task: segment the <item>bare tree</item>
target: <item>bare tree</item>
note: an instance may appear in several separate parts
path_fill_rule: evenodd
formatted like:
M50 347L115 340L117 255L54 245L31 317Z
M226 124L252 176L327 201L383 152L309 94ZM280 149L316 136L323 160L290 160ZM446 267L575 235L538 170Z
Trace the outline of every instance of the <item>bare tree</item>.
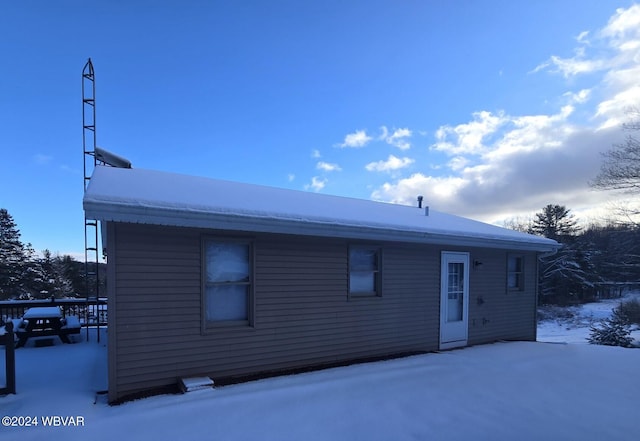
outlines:
M640 130L640 108L634 108L627 111L630 117L629 122L623 124L623 129L630 132L623 143L614 145L609 151L603 153L604 160L599 174L590 184L593 188L603 190L611 190L634 195L640 194L640 140L636 135ZM640 207L627 204L619 211L622 215L631 219L640 213Z
M531 217L526 217L516 216L503 221L503 227L517 231L526 233L530 232L532 227L533 221Z

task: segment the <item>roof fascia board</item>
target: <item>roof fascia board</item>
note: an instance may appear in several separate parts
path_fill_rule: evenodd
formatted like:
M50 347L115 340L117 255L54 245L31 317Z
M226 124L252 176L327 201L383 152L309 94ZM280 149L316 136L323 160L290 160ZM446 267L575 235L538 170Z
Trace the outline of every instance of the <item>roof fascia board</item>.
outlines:
M433 232L421 232L335 224L331 223L310 222L280 219L270 219L230 214L210 213L195 211L185 211L153 208L141 206L120 206L84 200L84 205L87 218L106 221L186 227L239 231L287 234L369 240L391 241L455 246L482 247L528 251L547 252L556 250L558 246L550 243L521 241L498 237L481 237Z

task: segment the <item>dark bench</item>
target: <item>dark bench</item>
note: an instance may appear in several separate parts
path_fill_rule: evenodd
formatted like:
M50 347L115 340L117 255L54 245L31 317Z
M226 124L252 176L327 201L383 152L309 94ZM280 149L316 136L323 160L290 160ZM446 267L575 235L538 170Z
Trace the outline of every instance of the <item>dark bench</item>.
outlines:
M78 316L68 316L62 321L64 325L60 329L60 333L67 335L76 334L80 334L81 326Z

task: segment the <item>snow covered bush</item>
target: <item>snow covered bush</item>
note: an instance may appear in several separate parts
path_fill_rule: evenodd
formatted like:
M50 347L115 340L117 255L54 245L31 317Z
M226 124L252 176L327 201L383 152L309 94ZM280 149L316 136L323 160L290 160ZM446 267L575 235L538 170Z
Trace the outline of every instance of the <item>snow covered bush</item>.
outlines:
M590 335L587 340L591 344L595 344L613 346L632 347L633 338L630 336L631 330L629 325L624 321L614 315L611 317L601 322L599 327L593 326L590 327Z
M540 305L537 310L539 322L550 321L559 323L572 322L578 319L578 308L570 306L568 307L562 307L555 305Z
M620 303L617 307L613 309L613 316L626 323L629 325L636 325L640 326L640 302L637 298Z

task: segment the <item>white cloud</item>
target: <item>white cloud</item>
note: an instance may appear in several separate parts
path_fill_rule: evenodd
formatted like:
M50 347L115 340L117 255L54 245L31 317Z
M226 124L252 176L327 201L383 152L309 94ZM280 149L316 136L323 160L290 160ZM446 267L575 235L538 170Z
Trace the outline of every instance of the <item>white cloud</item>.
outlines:
M423 195L425 199L425 204L439 206L448 205L448 201L457 194L460 188L464 187L466 184L464 179L460 177L437 177L427 176L420 173L416 173L407 178L401 179L394 184L388 183L383 184L380 188L373 192L372 198L376 200L383 200L401 204L412 205L416 199L418 195Z
M445 152L453 155L466 154L480 154L486 151L487 148L484 143L487 137L495 133L497 129L508 121L508 120L501 111L497 115L487 111L483 111L473 113L473 120L468 123L458 125L454 127L448 126L442 126L436 132L436 137L437 141L432 147L433 149Z
M605 119L600 128L604 129L614 127L620 127L628 118L627 114L630 108L638 107L638 103L640 103L640 86L616 94L610 99L601 102L598 106L596 115Z
M346 148L358 148L363 147L373 139L373 138L367 135L365 130L359 130L355 132L346 135L343 143L338 145L339 147Z
M448 167L454 171L458 171L463 169L468 165L470 161L466 158L461 156L457 156L453 158L447 163Z
M61 166L60 164L60 170L66 173L68 173L78 175L82 173L79 169L78 171L77 169L66 164L62 164Z
M407 157L399 158L393 155L389 155L388 159L384 161L371 162L365 166L366 170L370 171L389 172L398 170L402 168L405 168L415 162L415 160Z
M315 159L321 158L321 154L319 150L315 149L313 151L312 149L311 157Z
M572 106L565 106L556 115L536 115L512 117L505 117L504 130L499 133L489 149L482 156L485 160L490 161L509 156L521 151L530 152L553 148L561 148L563 140L575 130L572 125L568 123L568 118L573 111Z
M563 95L568 98L570 103L577 104L583 104L589 100L592 91L589 89L583 89L577 92L567 92Z
M425 196L425 203L436 210L449 212L490 222L496 222L520 214L530 214L549 203L563 204L577 212L605 202L611 195L589 190L588 181L596 176L601 162L601 152L620 140L620 131L608 130L595 131L584 130L567 135L562 143L554 148L524 148L514 150L507 154L485 156L481 164L472 167L456 168L449 176L430 176L420 173L383 184L372 193L373 199L411 205L419 194ZM515 135L511 134L507 137L515 143Z
M589 60L583 59L582 51L577 51L575 56L571 58L562 58L558 56L551 56L548 61L536 67L533 72L537 72L551 67L553 72L559 72L566 78L567 78L581 74L598 71L606 67L602 60Z
M621 46L630 40L640 38L640 4L635 4L627 9L621 8L617 9L615 14L611 17L607 25L600 32L601 37L609 38L612 46Z
M574 51L574 57L564 58L553 54L549 59L535 68L534 72L548 69L554 72L562 73L566 78L582 74L615 69L631 62L635 64L638 62L638 51L640 47L640 5L636 4L627 9L617 9L615 14L610 19L606 26L596 33L592 39L586 39L591 34L587 31L583 32L576 38L580 45ZM597 56L592 57L588 54L593 47L598 49Z
M333 163L329 163L322 161L321 161L317 163L316 168L327 172L340 171L342 170L340 166L337 164Z
M372 193L372 198L406 204L413 204L418 193L425 196L425 202L437 210L446 211L487 221L494 222L520 214L530 214L549 203L564 204L578 212L604 202L610 195L591 191L587 183L597 175L602 159L600 153L621 140L622 135L619 129L601 130L576 126L569 121L575 109L572 105L564 105L556 114L513 116L502 113L499 118L489 114L474 114L471 122L437 131L439 143L447 147L441 151L452 157L447 162L451 175L431 176L420 173L383 184ZM473 155L474 167L468 155Z
M582 32L576 39L576 47L571 57L554 55L534 70L540 73L561 73L569 87L580 83L580 88L557 97L557 111L546 114L523 114L517 115L487 110L473 113L469 121L454 125L445 125L437 129L428 164L421 165L424 172L402 177L391 177L372 192L372 198L415 206L416 195L424 195L426 204L436 210L454 213L490 222L500 222L510 217L530 215L550 202L565 205L578 215L586 216L585 221L610 215L610 202L618 197L608 192L593 191L588 184L598 175L602 162L601 153L624 140L625 133L621 129L621 123L628 121L628 107L640 106L640 4L626 9L619 9L602 29ZM574 79L581 75L579 83Z
M381 126L382 133L379 139L383 140L389 144L394 146L402 150L407 150L411 148L411 145L408 140L412 135L412 131L406 128L395 129L393 133L389 136L389 129L385 126Z
M291 182L295 180L295 174L290 173L287 177L289 182Z
M318 192L322 190L326 185L328 181L327 179L319 178L321 177L313 176L310 184L305 185L304 189L308 190L312 190L316 192Z
M52 161L53 157L48 155L38 153L33 156L33 159L36 164L41 165L46 165L50 163Z
M597 107L596 116L602 120L601 128L620 126L627 118L627 113L630 107L638 107L640 100L640 84L637 82L640 77L640 64L626 69L616 70L608 72L604 79L604 84L610 93L609 97L600 102ZM638 51L638 57L640 62L640 51Z
M588 43L588 38L590 34L590 32L588 31L582 31L576 38L576 40L581 43Z

